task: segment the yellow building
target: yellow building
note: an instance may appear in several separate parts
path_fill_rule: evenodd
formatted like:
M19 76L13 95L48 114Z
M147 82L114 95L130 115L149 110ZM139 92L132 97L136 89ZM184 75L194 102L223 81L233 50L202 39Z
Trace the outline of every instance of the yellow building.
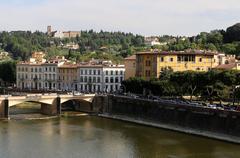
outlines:
M33 52L32 54L32 58L35 58L37 60L41 60L45 57L45 53L41 52Z
M75 64L65 64L59 67L58 68L58 88L61 89L69 91L70 90L77 90L77 74L78 76L77 65Z
M125 80L126 80L132 77L135 77L136 73L136 55L132 55L132 56L125 58L125 69L126 67L125 74Z
M164 51L160 52L156 51L150 52L141 52L136 54L136 76L138 77L142 77L146 79L155 78L159 78L160 74L164 69L169 68L173 70L174 71L186 71L190 70L195 71L207 71L211 69L215 66L214 62L215 64L214 56L216 53L204 51L195 51L189 50L191 51L180 51L166 52Z

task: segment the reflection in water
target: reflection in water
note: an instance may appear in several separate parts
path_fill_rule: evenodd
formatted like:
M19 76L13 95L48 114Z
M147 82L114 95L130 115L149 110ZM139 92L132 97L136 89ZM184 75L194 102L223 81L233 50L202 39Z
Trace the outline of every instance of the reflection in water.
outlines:
M28 121L10 121L0 122L0 158L85 158L239 158L240 156L239 145L236 145L204 138L192 136L160 129L148 127L112 120L88 116L76 118L65 118L48 120Z

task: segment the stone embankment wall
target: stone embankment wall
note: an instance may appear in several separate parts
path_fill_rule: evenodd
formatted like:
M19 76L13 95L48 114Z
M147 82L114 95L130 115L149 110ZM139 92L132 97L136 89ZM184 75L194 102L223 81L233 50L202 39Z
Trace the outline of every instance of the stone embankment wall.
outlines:
M137 99L128 97L120 96L115 96L111 95L109 96L97 96L95 100L98 100L92 105L96 106L102 105L101 110L103 114L107 114L109 116L114 116L132 118L136 120L144 120L148 122L152 122L155 124L160 124L169 125L170 129L174 126L174 129L188 129L185 131L198 131L191 133L230 141L237 140L232 142L240 142L240 113L232 111L226 111L214 109L199 107L193 107L189 106L179 105L168 103L169 104L154 101L150 100Z

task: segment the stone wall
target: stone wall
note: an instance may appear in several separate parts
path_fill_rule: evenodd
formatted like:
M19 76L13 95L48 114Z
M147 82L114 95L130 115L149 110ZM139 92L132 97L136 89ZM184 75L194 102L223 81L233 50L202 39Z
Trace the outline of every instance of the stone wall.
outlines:
M186 106L182 105L170 104L165 104L157 102L151 100L147 101L148 100L137 99L126 97L112 96L108 96L108 102L105 102L104 108L104 112L113 115L118 115L130 117L132 118L146 120L161 124L166 124L173 125L177 127L192 129L204 132L218 133L231 136L238 137L240 138L240 113L232 111L226 111L214 109L207 108Z

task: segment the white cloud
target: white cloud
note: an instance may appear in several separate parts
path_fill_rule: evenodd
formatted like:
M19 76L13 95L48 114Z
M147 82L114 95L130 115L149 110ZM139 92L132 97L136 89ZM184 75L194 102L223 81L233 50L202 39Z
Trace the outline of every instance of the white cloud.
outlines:
M164 34L185 35L190 35L198 33L202 31L209 31L213 29L224 28L237 22L240 18L240 0L155 0L46 0L42 2L31 2L31 4L26 4L31 0L23 0L19 5L19 1L14 3L5 3L0 6L0 17L1 21L0 30L17 30L21 29L26 30L40 30L45 31L47 25L53 25L56 29L79 30L92 29L96 30L121 31L139 33L145 35L160 35Z

